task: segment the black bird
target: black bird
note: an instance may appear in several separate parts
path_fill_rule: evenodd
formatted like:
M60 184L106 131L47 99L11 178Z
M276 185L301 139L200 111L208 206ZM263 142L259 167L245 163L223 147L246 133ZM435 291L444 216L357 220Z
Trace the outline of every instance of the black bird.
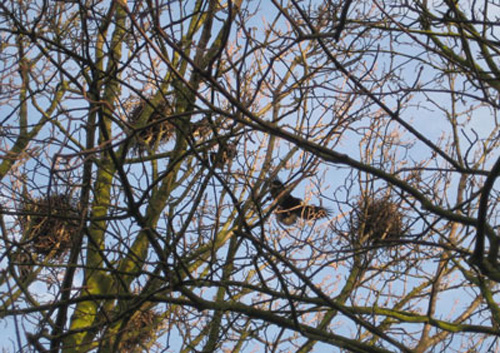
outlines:
M278 207L276 212L278 221L286 225L291 225L295 223L298 217L307 220L313 220L326 217L330 215L330 211L324 207L305 204L303 200L295 197L286 189L284 185L278 178L272 181L270 192L272 196L277 202Z

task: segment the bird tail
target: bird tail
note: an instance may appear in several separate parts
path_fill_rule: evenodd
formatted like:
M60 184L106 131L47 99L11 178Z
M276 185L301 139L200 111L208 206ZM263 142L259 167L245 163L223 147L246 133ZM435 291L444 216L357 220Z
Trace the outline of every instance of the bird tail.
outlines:
M331 211L325 208L320 206L310 205L305 205L297 209L297 212L300 217L307 220L312 220L329 217L331 215Z

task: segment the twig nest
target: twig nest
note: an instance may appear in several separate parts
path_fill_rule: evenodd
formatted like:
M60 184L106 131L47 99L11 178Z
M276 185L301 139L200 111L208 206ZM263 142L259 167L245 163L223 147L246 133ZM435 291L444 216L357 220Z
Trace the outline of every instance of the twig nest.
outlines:
M219 148L217 152L209 152L209 161L213 168L218 169L223 169L226 165L230 166L235 158L237 157L237 146L236 142L231 142L229 143L222 141L219 144Z
M385 240L393 240L401 238L404 228L404 218L399 205L393 201L388 197L381 198L367 197L363 197L358 201L358 205L351 216L351 228L354 238L359 244L376 243Z
M52 195L47 198L39 198L32 200L25 200L21 206L22 215L20 221L21 226L27 242L27 250L45 257L50 255L56 258L63 257L71 247L73 238L78 230L79 226L78 218L80 217L77 204L69 195L58 194L60 195Z
M132 149L134 153L141 154L149 149L153 149L159 144L163 144L169 141L175 134L175 126L167 118L173 114L173 108L170 102L166 100L164 100L154 108L151 104L144 100L141 100L131 104L132 109L128 115L128 123L133 127L135 132ZM147 106L153 110L147 119L145 125L141 127L138 126L138 123L146 109Z
M156 331L160 325L161 319L160 314L151 309L149 310L142 310L135 313L126 325L125 331L119 344L120 352L130 353L143 351L142 347L147 345L155 335Z

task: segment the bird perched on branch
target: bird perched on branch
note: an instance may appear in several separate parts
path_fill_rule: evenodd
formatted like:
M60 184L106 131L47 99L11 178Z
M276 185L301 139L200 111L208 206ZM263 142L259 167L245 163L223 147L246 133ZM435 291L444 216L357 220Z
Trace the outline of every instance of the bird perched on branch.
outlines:
M288 191L284 185L279 179L274 179L271 185L270 192L272 196L277 202L278 207L276 212L278 221L286 225L293 225L299 217L306 220L313 220L326 217L330 215L330 211L324 207L305 204L303 200L295 197L291 195L290 191Z

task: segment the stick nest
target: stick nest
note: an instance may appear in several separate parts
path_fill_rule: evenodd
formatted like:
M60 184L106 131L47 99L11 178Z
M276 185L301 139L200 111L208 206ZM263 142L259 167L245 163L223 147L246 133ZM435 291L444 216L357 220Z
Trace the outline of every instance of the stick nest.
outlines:
M79 223L77 219L80 215L78 210L77 203L68 195L59 194L61 195L53 195L47 198L39 198L32 200L24 200L21 206L22 215L20 219L21 227L27 241L27 251L46 257L51 254L55 258L59 258L66 254L71 247L74 236L78 231Z
M400 206L388 197L383 198L365 197L359 200L357 209L352 213L351 220L352 233L354 234L354 238L361 244L372 243L376 243L385 240L393 240L401 238L404 228L404 216L400 210Z
M119 346L121 352L130 353L143 351L140 347L148 344L156 333L156 329L160 326L160 314L159 314L153 310L148 310L142 311L142 310L135 313L131 318L127 324Z
M175 126L167 118L173 114L173 108L170 102L164 100L153 109L150 115L147 119L144 127L136 128L132 148L134 154L141 154L148 150L154 149L158 145L168 142L175 134ZM142 117L143 113L147 107L152 108L144 99L130 105L134 106L128 116L128 123L135 128Z

